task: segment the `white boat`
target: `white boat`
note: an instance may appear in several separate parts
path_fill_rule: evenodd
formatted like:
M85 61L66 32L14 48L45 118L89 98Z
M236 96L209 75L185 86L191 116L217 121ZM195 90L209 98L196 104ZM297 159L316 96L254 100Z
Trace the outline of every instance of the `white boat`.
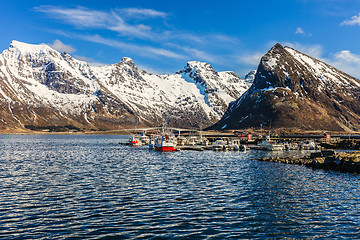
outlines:
M278 144L274 142L268 141L264 141L259 144L259 145L261 149L271 151L280 151L284 150L284 145L282 144Z
M150 139L147 135L143 134L140 138L142 145L148 145L150 141Z
M299 150L300 147L299 147L298 143L285 143L284 146L284 150Z
M209 145L209 141L206 137L202 137L202 135L199 140L199 143L197 144L204 146L208 146Z
M216 140L212 146L212 148L211 146L212 150L216 151L225 150L225 145L226 145L224 141L222 140Z
M240 145L239 147L240 149L238 150L246 152L248 148L246 145Z
M155 145L154 147L155 143L155 141L157 137L156 135L152 135L150 138L149 145L148 143L149 149L154 149Z
M260 149L271 151L283 151L284 149L284 145L271 140L269 135L268 137L267 135L267 139L263 141L259 144Z
M310 141L306 142L301 146L303 150L314 150L319 149L319 146L313 141Z
M171 152L176 151L174 138L167 134L162 135L164 136L159 136L155 139L154 148L156 151L167 152Z
M198 140L199 142L198 137L194 136L190 136L192 137L189 137L186 143L186 145L191 146L197 145L198 142Z
M142 144L140 137L141 136L136 135L132 135L129 140L129 145L134 146L141 146Z
M184 146L186 143L187 139L183 136L178 136L177 139L177 145L182 146Z
M230 149L228 150L239 151L240 149L240 140L238 139L232 139L228 141L228 145L226 146Z

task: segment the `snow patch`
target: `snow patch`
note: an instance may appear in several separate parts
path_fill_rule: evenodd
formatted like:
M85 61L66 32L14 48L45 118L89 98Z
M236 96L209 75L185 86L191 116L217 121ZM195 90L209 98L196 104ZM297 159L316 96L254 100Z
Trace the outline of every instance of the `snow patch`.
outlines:
M320 91L325 87L330 85L330 86L334 84L341 87L348 88L356 88L360 87L360 81L356 81L355 79L349 77L345 74L328 65L324 63L299 52L289 47L285 47L285 50L291 54L294 58L309 69L313 73L314 77L321 79L322 85L318 87Z

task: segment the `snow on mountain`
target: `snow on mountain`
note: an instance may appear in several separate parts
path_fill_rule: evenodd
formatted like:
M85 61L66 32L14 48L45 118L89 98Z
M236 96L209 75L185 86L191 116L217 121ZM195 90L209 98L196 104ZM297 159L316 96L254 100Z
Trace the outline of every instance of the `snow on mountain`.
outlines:
M320 90L324 89L330 85L338 85L342 87L349 88L360 88L360 82L356 79L355 79L344 73L325 63L308 56L297 51L289 47L285 47L285 50L291 54L299 63L307 67L311 71L313 75L317 76L321 81Z
M166 118L168 122L172 122L177 125L183 125L187 122L192 122L192 124L205 126L212 122L219 120L226 110L228 104L236 99L250 87L233 72L216 72L209 64L200 62L189 62L185 68L175 74L169 75L159 75L147 73L146 71L139 71L131 59L125 57L120 63L101 67L93 67L92 70L97 79L113 93L129 106L143 118L153 121L158 121ZM201 118L196 119L191 113L196 109L196 114L200 114Z
M220 121L211 128L218 129L241 128L253 127L270 126L274 128L278 128L282 127L289 128L333 130L344 130L348 131L360 128L360 106L359 102L360 90L360 81L321 61L300 52L294 49L276 44L268 53L263 56L257 70L253 84L249 90L240 97L237 101L230 104L229 108Z
M214 111L215 118L218 118L222 116L226 110L229 103L236 100L240 96L251 86L252 82L247 82L240 78L233 72L216 72L210 64L204 62L192 61L187 63L187 65L183 70L176 72L179 74L187 81L196 85L200 92L204 97L205 103L209 105Z
M47 106L52 109L56 109L63 114L75 114L83 111L91 102L96 100L96 97L88 94L95 91L97 87L96 82L90 78L91 72L87 63L75 60L70 56L65 53L61 54L44 44L38 45L34 45L13 41L8 49L3 51L0 55L0 69L1 89L0 93L2 98L8 100L9 102L16 101L24 105L35 106Z
M169 75L158 75L139 70L131 58L123 58L119 63L100 67L91 67L85 62L77 60L65 53L60 53L44 44L34 45L13 41L8 49L4 50L0 55L0 105L8 107L3 107L0 128L5 128L28 125L58 125L71 124L87 128L115 129L129 126L144 125L155 125L166 123L176 126L207 126L219 120L226 110L228 104L242 95L250 86L252 82L242 80L234 72L216 72L209 64L200 62L189 62L184 69L175 74Z

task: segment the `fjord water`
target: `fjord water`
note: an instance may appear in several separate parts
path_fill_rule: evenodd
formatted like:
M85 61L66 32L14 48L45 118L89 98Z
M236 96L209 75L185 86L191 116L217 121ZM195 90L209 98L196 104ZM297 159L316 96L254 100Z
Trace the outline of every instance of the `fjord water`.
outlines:
M126 136L73 136L67 135L31 136L5 136L0 136L1 149L0 154L0 239L203 239L222 239L226 238L243 239L315 238L330 239L347 238L352 239L360 237L360 209L359 204L360 176L313 169L300 166L255 161L250 159L269 154L261 151L235 152L205 152L185 151L170 153L162 153L151 151L146 147L135 148L119 145L119 141L125 141Z

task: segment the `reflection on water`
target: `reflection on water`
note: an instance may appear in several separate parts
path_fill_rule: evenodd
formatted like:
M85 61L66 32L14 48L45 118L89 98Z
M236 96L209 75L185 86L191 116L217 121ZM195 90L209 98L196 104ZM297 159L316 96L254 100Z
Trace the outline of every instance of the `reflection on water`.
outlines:
M133 148L116 144L127 137L121 136L9 136L0 136L1 149L0 157L0 239L75 239L116 237L120 239L156 238L209 238L213 239L236 238L254 239L273 238L277 239L288 238L358 238L360 231L360 214L358 200L360 184L359 176L311 169L300 166L255 161L251 160L267 153L261 151L235 152L200 152L186 151L170 153L159 153L143 147Z

